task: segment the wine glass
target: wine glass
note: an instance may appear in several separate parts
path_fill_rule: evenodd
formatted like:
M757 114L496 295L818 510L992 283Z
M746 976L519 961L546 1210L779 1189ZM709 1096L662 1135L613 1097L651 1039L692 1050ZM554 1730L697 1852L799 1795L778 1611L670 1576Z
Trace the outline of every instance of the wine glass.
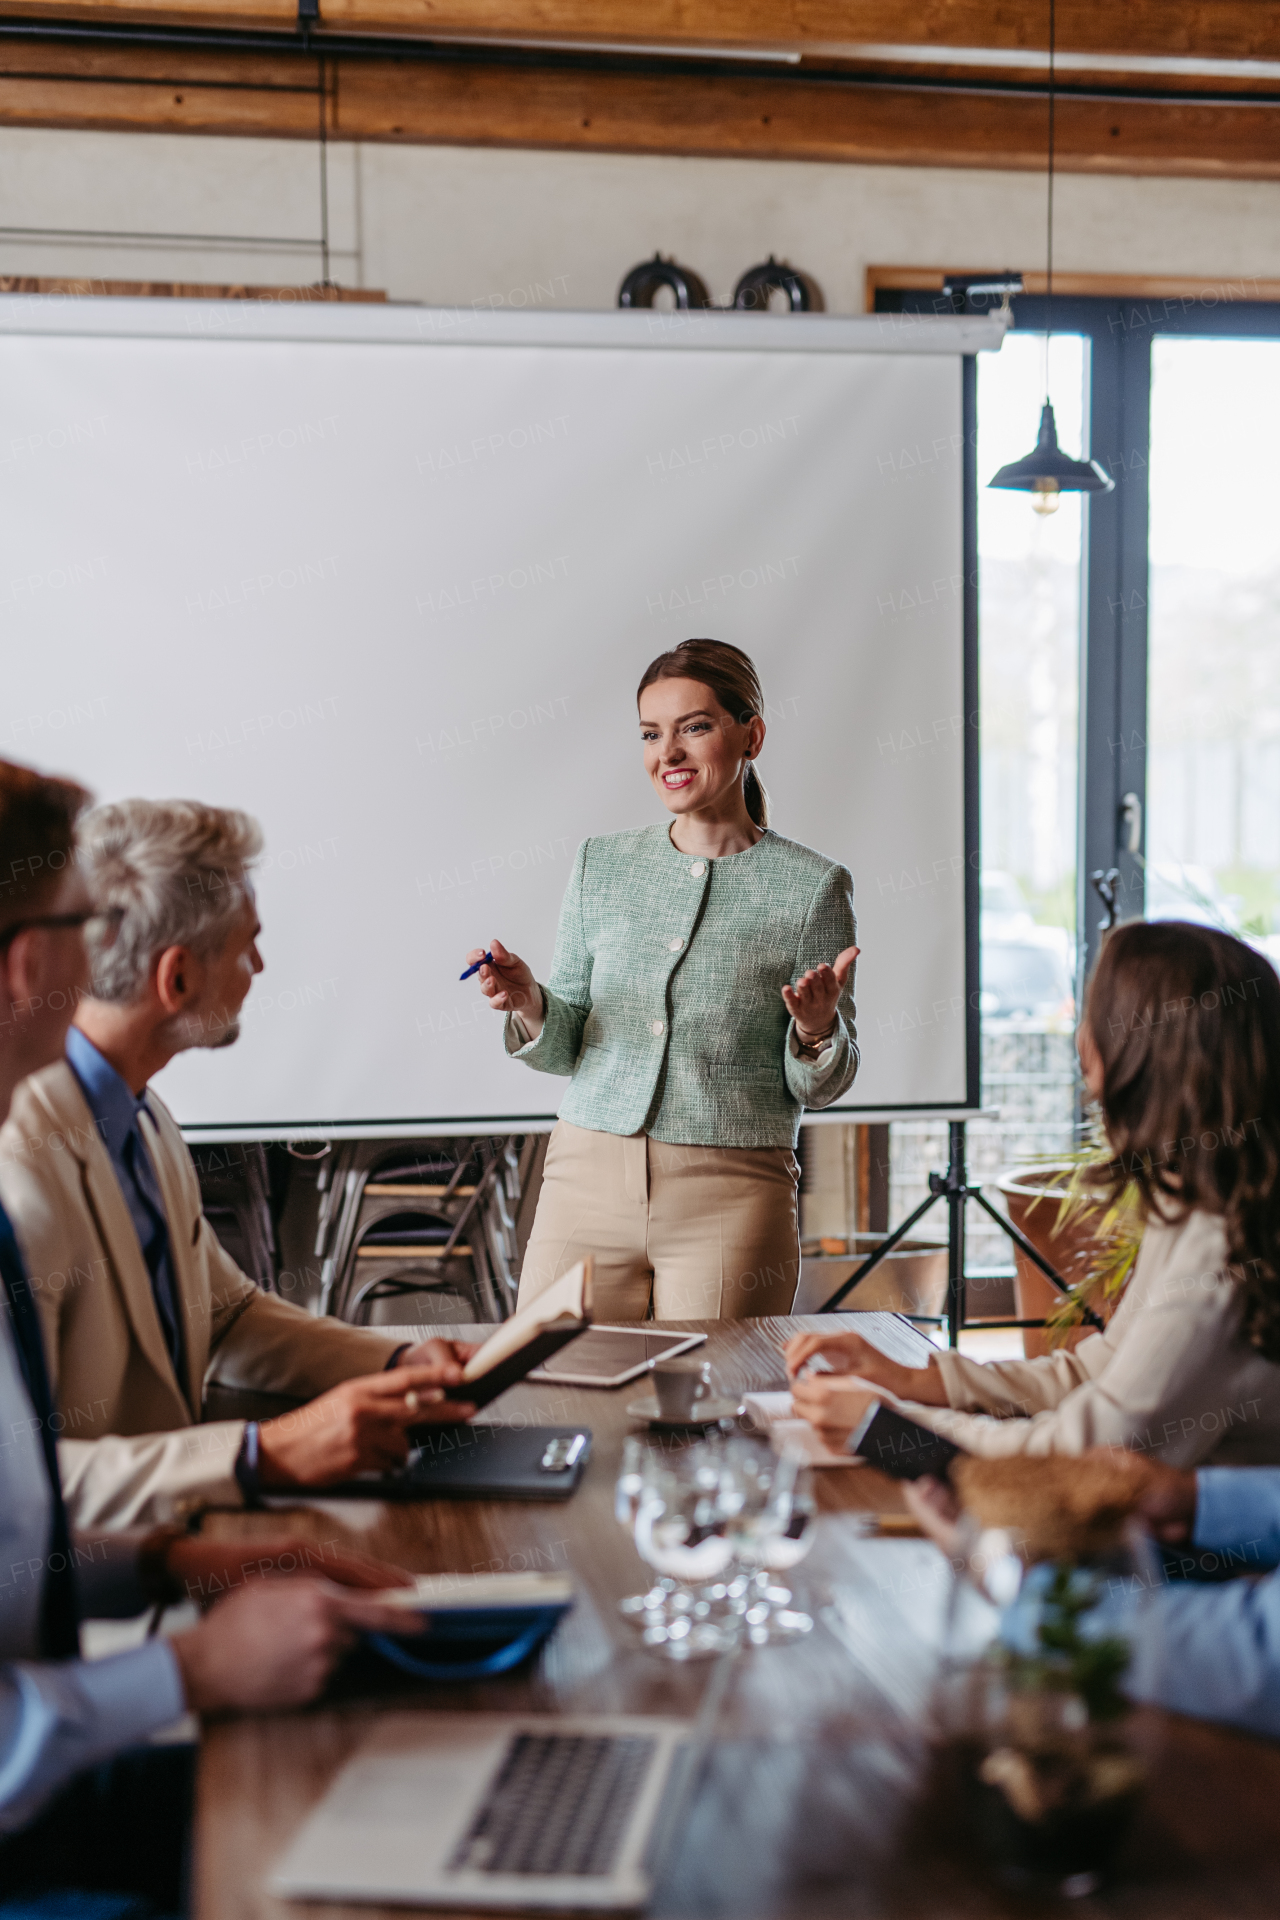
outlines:
M621 1468L615 1487L615 1518L628 1536L634 1539L636 1521L645 1487L661 1464L660 1458L636 1436L632 1435L625 1439ZM677 1589L676 1580L664 1575L656 1578L643 1593L630 1594L618 1603L624 1616L634 1621L652 1616L659 1618Z
M725 1475L723 1456L713 1444L691 1447L667 1464L651 1453L640 1471L641 1485L635 1502L634 1537L638 1552L660 1577L648 1593L622 1603L623 1610L641 1629L644 1644L667 1657L681 1661L717 1655L737 1643L737 1620L726 1616L706 1590L732 1565L733 1549L728 1538L729 1514L721 1497Z
M745 1635L751 1645L782 1644L802 1637L813 1629L812 1617L794 1607L792 1591L772 1577L800 1563L812 1546L812 1520L815 1508L811 1479L800 1451L786 1447L780 1456L744 1440L730 1444L728 1468L736 1487L725 1503L731 1507L729 1530L738 1570L729 1588L731 1603L740 1617Z

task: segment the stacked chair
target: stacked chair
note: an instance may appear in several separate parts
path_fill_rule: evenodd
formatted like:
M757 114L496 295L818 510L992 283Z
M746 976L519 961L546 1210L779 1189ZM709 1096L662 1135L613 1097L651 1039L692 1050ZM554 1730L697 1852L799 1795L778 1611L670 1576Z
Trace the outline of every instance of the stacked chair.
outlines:
M356 1323L468 1324L501 1321L514 1309L522 1253L545 1152L546 1136L343 1142L319 1170L319 1212L315 1252L321 1263L320 1310Z
M199 1178L204 1212L220 1243L236 1262L265 1291L277 1291L278 1251L271 1202L271 1190L267 1152L262 1143L248 1142L193 1147L192 1154Z

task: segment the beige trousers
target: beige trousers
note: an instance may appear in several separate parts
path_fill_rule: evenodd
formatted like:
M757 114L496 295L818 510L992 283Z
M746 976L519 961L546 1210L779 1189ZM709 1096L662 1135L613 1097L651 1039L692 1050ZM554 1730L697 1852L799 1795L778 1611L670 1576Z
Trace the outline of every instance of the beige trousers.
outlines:
M587 1253L594 1257L594 1318L597 1323L654 1319L738 1318L791 1312L799 1275L798 1161L787 1148L742 1149L668 1144L641 1134L625 1136L586 1130L560 1120L551 1134L537 1210L522 1269L519 1303L522 1307Z

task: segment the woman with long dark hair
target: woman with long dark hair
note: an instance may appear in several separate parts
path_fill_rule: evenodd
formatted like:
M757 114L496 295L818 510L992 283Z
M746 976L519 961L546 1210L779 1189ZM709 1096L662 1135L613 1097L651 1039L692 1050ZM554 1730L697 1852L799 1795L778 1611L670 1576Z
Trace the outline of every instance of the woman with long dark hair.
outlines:
M914 1418L977 1454L1076 1453L1098 1443L1151 1452L1174 1464L1280 1461L1280 980L1266 958L1226 933L1193 924L1131 922L1106 936L1087 995L1077 1042L1084 1078L1101 1111L1112 1156L1094 1173L1094 1189L1104 1202L1134 1183L1147 1224L1134 1272L1105 1331L1041 1359L981 1364L941 1350L923 1370L888 1362L855 1333L798 1336L786 1349L796 1407L830 1439L844 1441L872 1393L886 1390ZM820 1352L838 1373L812 1376L800 1370Z
M826 1107L850 1086L858 1066L852 993L856 935L850 874L836 862L773 831L756 761L765 740L763 691L751 660L735 646L699 638L653 660L639 684L638 710L645 769L670 818L661 824L584 841L565 897L549 982L542 987L524 961L494 940L478 978L491 1005L506 1014L506 1050L532 1068L573 1078L548 1150L537 1214L521 1272L522 1303L588 1252L595 1258L595 1318L728 1317L789 1312L799 1273L796 1139L802 1109Z

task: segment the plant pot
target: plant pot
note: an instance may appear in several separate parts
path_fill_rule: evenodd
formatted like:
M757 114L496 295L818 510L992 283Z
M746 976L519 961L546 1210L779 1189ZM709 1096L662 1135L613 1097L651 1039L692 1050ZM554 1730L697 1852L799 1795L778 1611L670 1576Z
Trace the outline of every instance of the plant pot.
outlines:
M1092 1204L1077 1213L1063 1230L1057 1230L1061 1203L1051 1190L1065 1186L1075 1168L1071 1162L1015 1168L996 1183L1005 1198L1010 1219L1070 1285L1086 1277L1094 1261L1102 1210ZM1016 1267L1015 1290L1018 1318L1048 1318L1062 1297L1049 1281L1019 1248L1015 1248ZM1036 1357L1051 1351L1045 1332L1030 1327L1022 1332L1025 1357ZM1071 1349L1094 1330L1082 1325L1071 1332L1059 1345Z

